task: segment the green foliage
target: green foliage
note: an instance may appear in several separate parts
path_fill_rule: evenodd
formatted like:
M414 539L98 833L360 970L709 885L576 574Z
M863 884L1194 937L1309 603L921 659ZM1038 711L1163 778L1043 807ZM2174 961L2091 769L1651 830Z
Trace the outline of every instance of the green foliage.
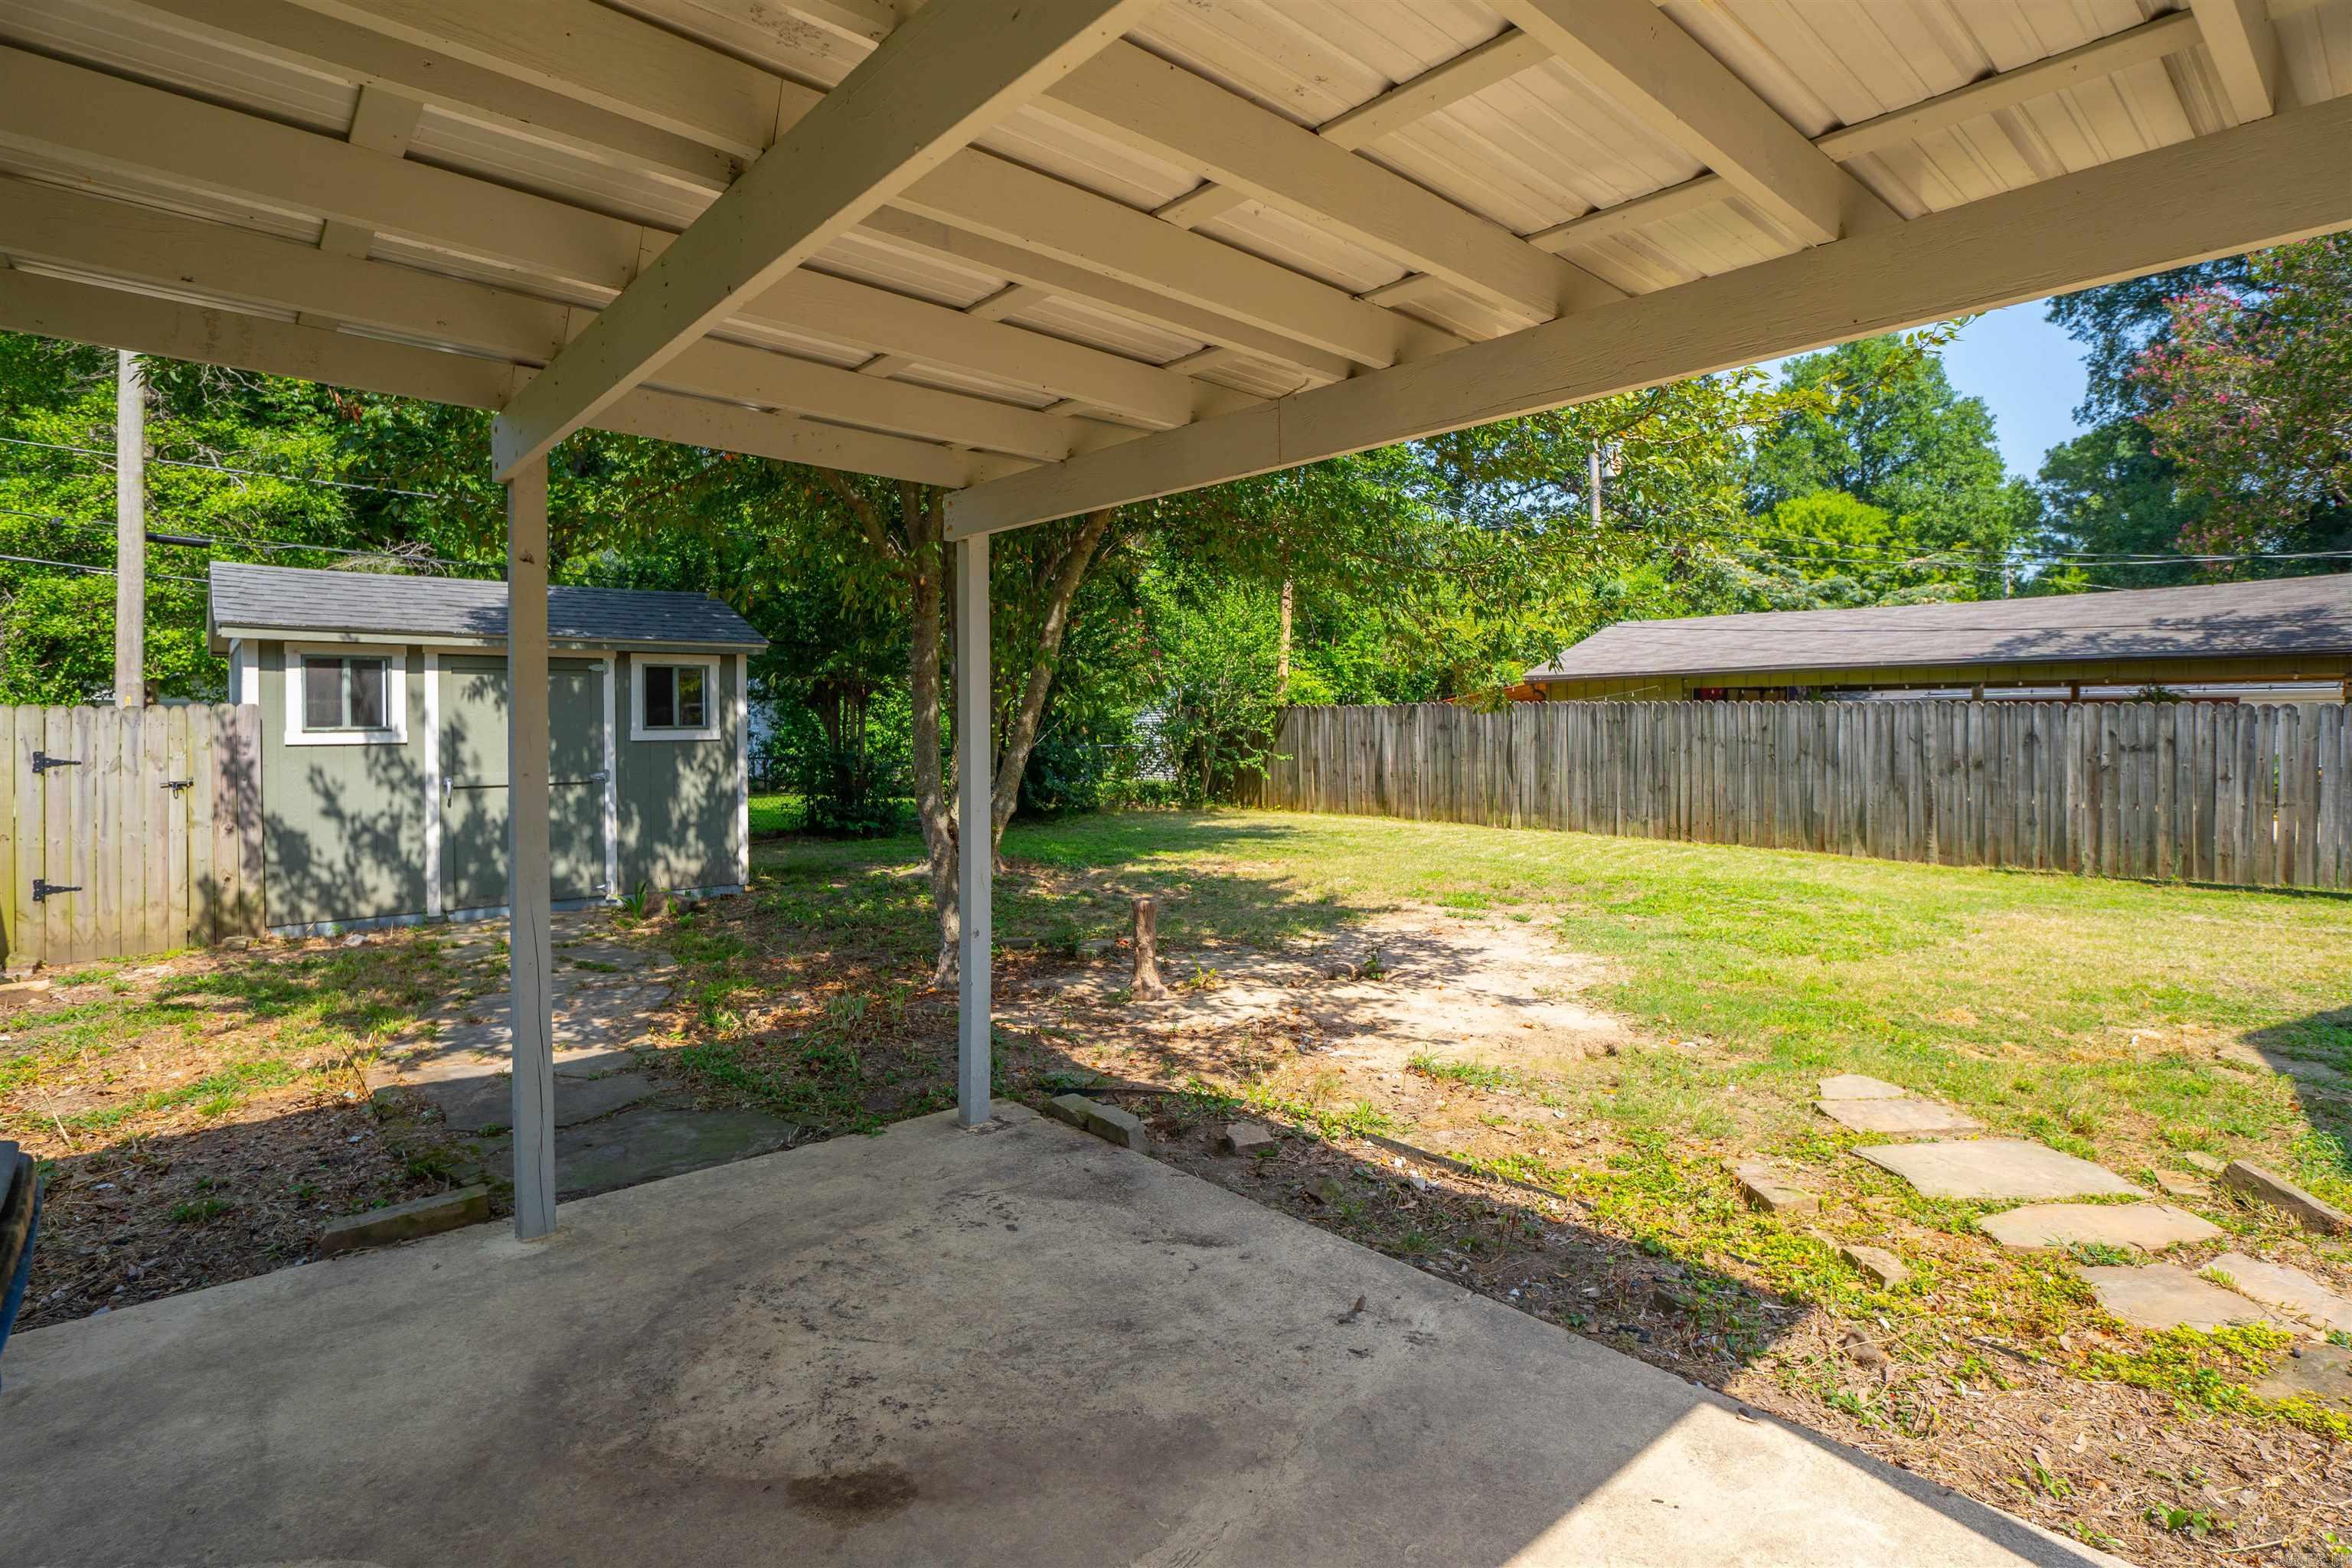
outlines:
M1259 584L1183 581L1156 576L1146 584L1159 650L1156 666L1159 709L1149 736L1153 761L1176 781L1181 798L1192 805L1230 798L1241 783L1265 762L1283 688L1276 672L1274 595Z
M2210 283L2169 300L2169 331L2140 354L2132 376L2148 400L2142 417L2160 454L2178 465L2182 489L2206 507L2206 518L2187 531L2189 542L2210 549L2286 551L2334 548L2352 542L2352 237L2339 233L2249 257L2242 283Z
M1748 481L1751 505L1767 515L1785 502L1825 491L1841 492L1896 520L1899 537L1918 547L1999 563L2023 538L2034 514L2029 492L2005 474L1996 446L1991 417L1980 400L1958 395L1946 377L1933 343L1893 334L1863 340L1791 361L1784 371L1782 416L1758 441ZM1947 574L1971 590L1976 574L1956 569Z

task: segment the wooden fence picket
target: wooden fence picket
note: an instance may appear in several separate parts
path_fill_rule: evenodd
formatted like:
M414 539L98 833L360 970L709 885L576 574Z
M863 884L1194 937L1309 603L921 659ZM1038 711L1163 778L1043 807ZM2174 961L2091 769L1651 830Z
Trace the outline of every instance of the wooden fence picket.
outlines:
M1277 726L1278 756L1254 791L1267 807L1712 842L1958 865L2008 866L2095 876L2332 888L2352 886L2352 726L2339 704L2297 709L2231 704L1935 702L1588 702L1521 705L1489 714L1450 704L1287 710ZM257 710L154 710L140 723L89 730L107 710L82 710L56 742L58 710L0 711L0 741L21 779L34 742L58 752L86 733L101 759L110 735L121 749L109 780L168 772L213 779L215 753L244 756L257 795ZM0 863L16 884L87 851L89 813L110 843L132 809L131 795L48 791L47 809L19 784L0 795L0 823L13 810L18 827ZM8 932L12 957L49 925L74 952L119 943L173 921L152 914L155 866L126 854L97 904L64 911L16 909ZM215 874L188 925L216 936L238 928L259 894L258 817L230 783L211 791L221 826L187 848Z

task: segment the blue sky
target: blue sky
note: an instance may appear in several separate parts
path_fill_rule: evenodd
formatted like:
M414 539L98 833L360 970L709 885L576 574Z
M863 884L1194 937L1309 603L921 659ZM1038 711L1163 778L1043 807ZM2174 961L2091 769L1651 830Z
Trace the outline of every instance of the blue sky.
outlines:
M2046 299L1988 312L1970 322L1942 355L1948 377L1958 392L1982 399L1994 418L1999 447L2009 471L2029 480L2037 477L2046 450L2081 432L2072 414L2084 396L2086 379L2081 347L2045 319ZM1777 375L1785 360L1764 361L1764 369Z
M2045 451L2080 432L2072 412L2084 396L2085 379L2081 347L2044 318L2047 301L2036 301L1987 313L1969 323L1942 355L1947 374L1958 391L1983 399L1994 417L2001 454L2011 472L2030 479L2038 473Z

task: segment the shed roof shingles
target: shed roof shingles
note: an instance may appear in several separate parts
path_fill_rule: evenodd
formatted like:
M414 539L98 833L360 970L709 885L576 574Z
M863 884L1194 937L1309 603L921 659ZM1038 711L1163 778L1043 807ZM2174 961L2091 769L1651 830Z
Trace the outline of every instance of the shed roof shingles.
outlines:
M1937 605L1739 615L1619 623L1591 636L1528 676L1535 681L1663 675L2188 658L2352 656L2352 574L2241 583Z
M215 563L209 575L213 626L298 634L362 634L505 640L508 630L508 584L495 582ZM739 614L709 595L555 585L549 594L550 637L557 641L626 645L756 647L766 642Z

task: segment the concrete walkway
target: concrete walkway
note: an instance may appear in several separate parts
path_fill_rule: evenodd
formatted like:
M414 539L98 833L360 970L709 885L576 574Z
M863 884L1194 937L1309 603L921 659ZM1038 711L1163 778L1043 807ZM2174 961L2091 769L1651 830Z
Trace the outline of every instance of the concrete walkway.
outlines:
M1667 1374L1100 1141L1014 1109L978 1133L940 1116L566 1205L558 1237L526 1247L494 1226L278 1273L23 1335L9 1345L0 1417L12 1458L0 1489L0 1539L18 1563L676 1564L1244 1563L1991 1565L2111 1562L1801 1430L1761 1420Z

